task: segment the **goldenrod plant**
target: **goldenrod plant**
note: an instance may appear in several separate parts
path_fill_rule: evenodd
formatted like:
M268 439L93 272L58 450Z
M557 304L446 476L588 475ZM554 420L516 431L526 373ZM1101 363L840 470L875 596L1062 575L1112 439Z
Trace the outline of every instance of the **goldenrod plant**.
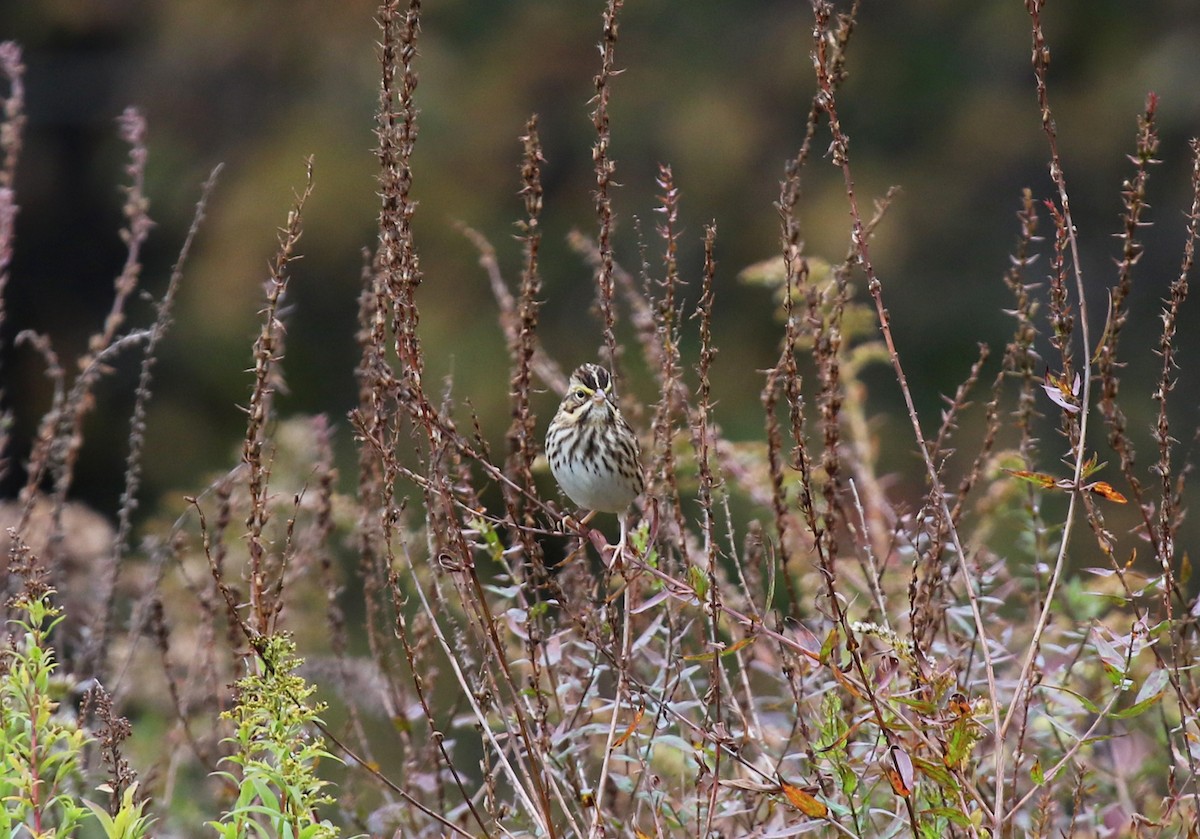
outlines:
M289 638L277 635L261 639L256 649L260 657L249 664L256 672L243 677L236 685L235 706L222 716L234 724L234 732L228 740L234 751L224 761L236 768L221 773L237 790L236 800L228 812L212 825L219 836L234 839L250 836L283 837L290 839L332 839L342 833L319 815L319 807L332 803L327 784L315 774L321 760L336 760L324 747L318 726L322 704L308 704L316 688L295 673L300 663Z
M97 835L86 828L96 824L107 839L138 839L148 835L153 819L144 813L145 801L137 797L137 784L126 787L113 814L85 797L84 776L79 763L84 749L92 740L79 725L66 679L54 675L59 666L48 637L63 617L51 601L53 592L34 587L19 594L10 607L13 614L8 627L9 644L0 654L0 831L7 837L36 839Z

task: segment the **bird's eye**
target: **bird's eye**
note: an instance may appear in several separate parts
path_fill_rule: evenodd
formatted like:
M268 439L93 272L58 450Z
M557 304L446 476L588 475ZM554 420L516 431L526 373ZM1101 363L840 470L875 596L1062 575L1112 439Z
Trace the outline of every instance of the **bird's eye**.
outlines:
M574 394L575 397L581 399L586 399L589 395L587 389L581 387L575 389Z

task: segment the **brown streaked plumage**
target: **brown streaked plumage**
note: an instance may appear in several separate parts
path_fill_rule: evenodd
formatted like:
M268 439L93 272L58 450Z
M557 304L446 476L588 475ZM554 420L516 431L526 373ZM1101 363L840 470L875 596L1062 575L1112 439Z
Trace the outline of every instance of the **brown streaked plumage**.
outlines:
M622 513L642 491L644 483L637 437L618 409L610 374L605 368L595 364L585 364L574 370L567 391L548 430L546 449L552 472L565 494L580 507L601 512Z
M600 365L584 363L571 376L567 391L547 432L546 451L552 472L560 487L570 500L581 507L593 511L622 514L644 489L644 480L637 436L619 411L609 371ZM621 536L615 556L619 556L625 537L625 520L621 514Z

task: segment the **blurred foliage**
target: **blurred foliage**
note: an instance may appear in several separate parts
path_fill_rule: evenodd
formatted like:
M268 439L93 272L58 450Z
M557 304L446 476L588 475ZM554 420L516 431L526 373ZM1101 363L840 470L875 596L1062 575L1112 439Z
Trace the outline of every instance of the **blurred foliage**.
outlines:
M21 205L3 363L4 390L17 418L17 463L49 398L38 359L11 346L16 330L49 331L62 357L71 359L105 312L121 261L118 181L124 157L113 119L130 103L149 117L151 215L158 223L147 258L146 288L162 289L203 179L218 161L227 164L186 278L174 332L165 346L149 423L146 496L191 486L237 444L249 379L244 375L274 232L313 154L317 173L288 319L289 410L326 412L339 423L353 403L353 324L363 248L372 246L375 214L373 110L377 99L374 4L365 2L191 0L187 2L45 0L0 7L0 32L25 48L30 124L17 184ZM1009 302L1002 282L1022 187L1051 195L1029 64L1029 25L1021 2L929 2L871 7L851 49L843 112L864 200L902 187L872 246L920 408L934 410L966 373L980 339L1000 347L1010 328L998 312ZM502 339L478 256L456 227L463 222L490 237L511 280L519 269L518 137L529 114L538 111L546 157L543 340L566 365L594 358L600 332L586 312L594 295L590 271L564 241L570 229L593 230L590 104L602 4L570 0L441 0L425 9L417 98L422 111L415 163L423 338L433 379L449 372L497 437L507 425ZM622 18L612 115L618 257L630 271L655 260L654 177L659 162L671 163L682 194L683 276L698 286L702 224L718 224L715 341L723 349L713 371L718 419L735 439L760 437L757 375L776 354L775 304L766 289L737 283L737 272L776 253L779 235L775 202L785 162L798 147L812 91L806 2L644 2L631 3ZM1157 91L1163 161L1151 181L1152 220L1126 344L1132 369L1151 364L1157 304L1176 269L1186 189L1186 138L1197 132L1200 21L1190 0L1069 0L1045 10L1054 98L1089 280L1094 288L1111 281L1120 188L1144 96ZM129 360L90 423L76 490L104 510L115 506L135 362ZM847 214L840 172L819 164L807 170L801 210L809 251L836 262L847 251ZM897 391L883 370L869 382L883 412ZM884 447L884 466L907 464L911 445ZM1182 334L1180 356L1194 356L1197 336ZM24 479L13 469L3 490L9 495ZM546 417L554 399L544 394L536 408ZM1090 296L1101 320L1104 294Z

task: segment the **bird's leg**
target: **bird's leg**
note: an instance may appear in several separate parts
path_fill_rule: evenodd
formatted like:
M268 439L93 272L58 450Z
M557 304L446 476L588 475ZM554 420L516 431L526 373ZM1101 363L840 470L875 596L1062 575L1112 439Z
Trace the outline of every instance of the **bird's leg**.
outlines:
M611 560L607 563L610 567L622 565L624 552L627 542L628 531L626 514L623 511L618 517L620 527L618 540L613 550Z

